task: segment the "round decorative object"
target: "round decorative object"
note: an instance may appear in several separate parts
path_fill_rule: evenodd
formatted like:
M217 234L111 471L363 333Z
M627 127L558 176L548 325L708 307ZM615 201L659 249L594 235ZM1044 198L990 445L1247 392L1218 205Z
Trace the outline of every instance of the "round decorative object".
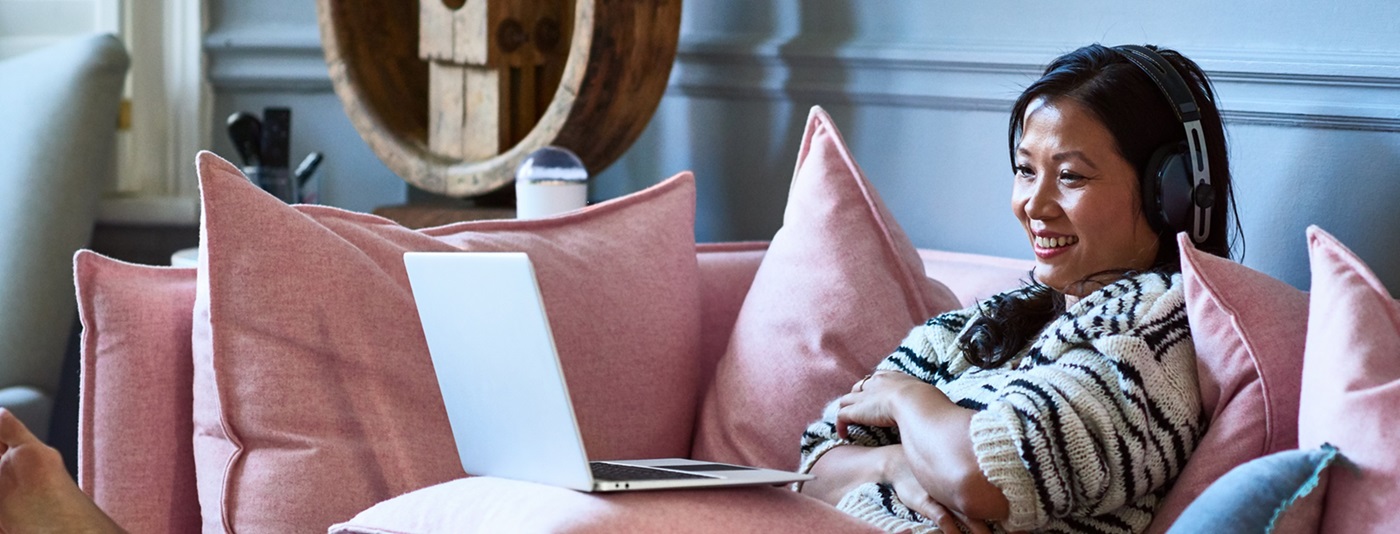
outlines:
M530 219L546 217L582 208L586 205L589 174L583 164L576 155L564 148L548 146L531 153L515 172L516 202L516 219Z
M465 197L488 193L511 182L514 171L527 154L547 145L562 146L577 154L594 175L619 158L644 130L663 95L678 45L681 0L562 0L573 18L570 27L544 16L528 19L539 0L453 0L410 2L375 0L317 0L322 43L334 88L357 132L392 171L419 188L446 196ZM556 89L525 104L539 119L531 127L516 120L513 134L505 118L497 138L495 121L482 128L478 118L460 119L468 110L498 103L500 98L526 98L509 91L522 77L531 84L540 71L533 62L550 53L563 53L568 52ZM471 90L473 73L492 68L512 69L493 90ZM430 31L444 22L431 9L442 9L458 22L446 22L446 34ZM465 41L487 43L481 52L462 52ZM456 93L444 89L441 80L458 81L466 74ZM507 12L495 25L484 13L489 9ZM498 32L504 19L513 18L506 36ZM472 30L470 17L481 18L481 31ZM516 47L512 50L493 49L491 43ZM458 123L444 126L443 115Z

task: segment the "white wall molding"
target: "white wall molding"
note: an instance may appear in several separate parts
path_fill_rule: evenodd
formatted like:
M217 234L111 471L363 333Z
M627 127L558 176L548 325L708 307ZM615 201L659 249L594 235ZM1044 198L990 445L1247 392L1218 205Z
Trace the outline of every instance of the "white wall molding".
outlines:
M204 49L209 59L209 79L215 90L260 90L331 91L332 87L325 62L317 26L269 26L251 29L225 30L208 34L204 39Z
M787 100L802 102L931 108L967 111L1006 111L1019 91L1037 76L1045 61L1064 51L1045 47L1012 48L971 45L844 45L835 47L809 43L791 44L726 37L703 37L683 40L670 89L672 93L697 98ZM1190 53L1212 76L1228 123L1371 131L1400 131L1400 55L1314 53L1211 50Z
M786 42L737 36L685 35L682 40L669 91L687 97L715 99L753 99L976 111L1005 111L1022 88L1034 79L1046 61L1064 50L1043 45L1015 47L978 44L865 44L833 46L817 42ZM1400 131L1400 54L1346 54L1317 52L1207 50L1188 52L1213 76L1228 123L1375 131ZM316 26L270 27L213 32L203 39L209 61L209 80L215 89L315 91L331 90Z

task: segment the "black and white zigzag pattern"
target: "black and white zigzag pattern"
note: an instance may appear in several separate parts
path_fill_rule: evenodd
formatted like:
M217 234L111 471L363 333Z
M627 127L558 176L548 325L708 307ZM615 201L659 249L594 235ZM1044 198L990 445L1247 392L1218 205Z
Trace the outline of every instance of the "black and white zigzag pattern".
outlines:
M914 330L878 368L906 373L937 387L960 406L979 411L973 418L971 439L984 474L1005 493L1011 506L1011 517L998 527L1011 531L1136 533L1146 529L1162 497L1180 472L1204 430L1192 347L1179 274L1146 273L1122 279L1082 299L1044 329L1037 340L1001 368L984 369L971 365L958 349L957 338L977 316L976 307L940 315ZM875 446L899 443L897 428L852 428L849 442L835 437L835 403L802 435L803 470L831 447L847 444ZM907 525L909 510L860 496L889 494L887 488L864 488L843 499L841 507L878 525ZM1020 290L992 298L1022 298Z

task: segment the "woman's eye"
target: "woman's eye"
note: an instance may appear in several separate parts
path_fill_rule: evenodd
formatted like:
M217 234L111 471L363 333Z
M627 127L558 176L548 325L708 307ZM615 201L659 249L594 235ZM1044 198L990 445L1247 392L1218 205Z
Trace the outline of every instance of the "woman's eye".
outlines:
M1027 166L1023 165L1016 165L1012 167L1014 172L1018 177L1026 177L1031 176L1035 173Z
M1059 180L1067 182L1078 182L1083 180L1086 178L1084 176L1067 171L1062 171L1059 176Z

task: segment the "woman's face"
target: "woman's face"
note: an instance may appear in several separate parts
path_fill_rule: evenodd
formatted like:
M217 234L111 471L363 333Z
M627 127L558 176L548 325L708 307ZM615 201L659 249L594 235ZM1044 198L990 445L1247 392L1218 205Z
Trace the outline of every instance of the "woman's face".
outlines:
M1026 232L1036 258L1035 279L1070 296L1084 296L1112 280L1095 279L1097 283L1078 284L1090 276L1108 270L1150 268L1160 245L1141 210L1137 172L1118 152L1114 138L1097 117L1073 99L1037 100L1028 107L1015 157L1015 180L1011 207Z

